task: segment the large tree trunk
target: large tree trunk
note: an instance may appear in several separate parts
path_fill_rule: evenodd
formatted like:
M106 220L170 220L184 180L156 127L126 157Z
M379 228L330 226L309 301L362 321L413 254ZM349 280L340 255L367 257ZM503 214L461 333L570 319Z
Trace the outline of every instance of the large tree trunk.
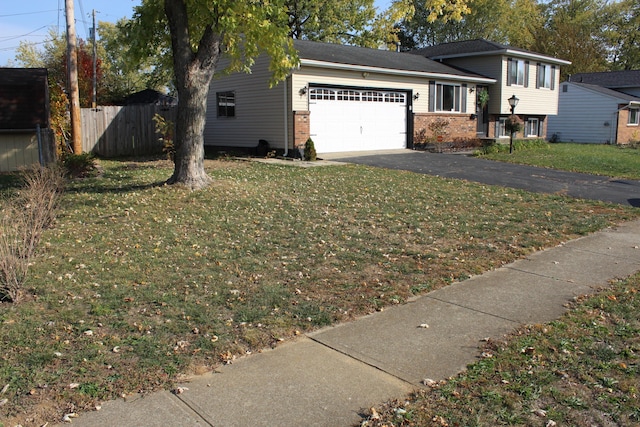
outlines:
M174 173L167 183L172 184L181 184L193 189L205 188L211 181L204 168L204 138L203 133L206 120L206 104L209 85L214 74L220 53L220 43L222 36L213 32L211 26L207 27L200 41L198 51L193 53L188 26L188 16L184 0L165 0L165 12L169 22L172 44L174 70L178 95L178 110L174 143L176 151Z

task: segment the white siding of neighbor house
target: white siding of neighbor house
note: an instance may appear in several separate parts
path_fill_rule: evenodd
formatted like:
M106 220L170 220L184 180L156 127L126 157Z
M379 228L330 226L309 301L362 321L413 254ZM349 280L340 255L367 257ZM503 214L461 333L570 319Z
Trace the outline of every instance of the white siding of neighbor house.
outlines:
M269 60L267 56L261 56L256 59L251 74L241 73L235 73L228 75L218 74L211 83L207 102L207 120L204 132L205 145L230 146L248 148L257 146L260 139L268 140L271 148L285 148L285 105L285 94L286 82L281 82L276 86L270 89L271 73L269 69ZM235 117L217 117L217 107L216 92L234 91L236 103L235 108ZM225 64L221 60L219 70L224 69Z
M549 117L547 135L551 138L554 134L558 135L560 141L567 142L592 143L615 143L617 124L617 113L618 105L625 102L616 98L565 82L559 87L560 97L558 115ZM562 86L568 86L567 92L562 92Z

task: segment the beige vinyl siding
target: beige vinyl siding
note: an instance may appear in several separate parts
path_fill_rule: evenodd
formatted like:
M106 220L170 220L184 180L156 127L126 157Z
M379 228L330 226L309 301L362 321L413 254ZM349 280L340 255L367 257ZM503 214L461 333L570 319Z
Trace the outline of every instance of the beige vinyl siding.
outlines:
M504 80L504 76L502 70L501 56L495 56L487 55L487 56L456 58L447 59L444 63L463 69L468 70L479 75L495 79L497 83L488 85L489 101L489 113L494 114L498 114L500 108L498 100L502 97L501 85Z
M516 108L517 115L556 115L558 110L558 99L559 77L560 73L559 66L556 66L555 73L555 80L553 84L554 90L540 88L536 88L537 74L537 61L514 57L514 59L529 61L529 65L528 78L526 87L514 85L507 86L508 61L508 57L502 57L502 64L501 87L503 94L500 98L499 112L494 109L497 107L496 102L491 105L490 112L504 115L510 113L510 106L507 99L514 95L519 98L519 102Z
M414 113L427 113L429 105L429 81L434 80L438 82L462 85L464 82L424 77L399 76L380 73L363 73L359 71L343 70L336 70L318 67L303 66L300 70L296 71L292 77L293 111L308 111L308 94L300 95L300 89L311 84L319 84L331 86L342 86L372 88L402 90L412 90L414 95L419 94L418 99L412 100ZM467 113L469 114L475 111L475 97L467 93ZM469 82L468 88L476 85Z
M267 56L257 58L250 74L242 73L235 73L228 75L218 74L211 83L207 103L207 121L204 132L205 145L245 147L256 147L260 139L267 140L272 148L285 149L285 111L285 92L286 82L281 82L276 86L270 89L271 74L269 70L269 60ZM217 104L216 93L230 91L235 92L235 117L217 117ZM225 64L222 60L220 69L224 69Z
M35 164L39 164L39 153L37 136L32 133L0 133L0 172L6 172L15 171L21 168Z

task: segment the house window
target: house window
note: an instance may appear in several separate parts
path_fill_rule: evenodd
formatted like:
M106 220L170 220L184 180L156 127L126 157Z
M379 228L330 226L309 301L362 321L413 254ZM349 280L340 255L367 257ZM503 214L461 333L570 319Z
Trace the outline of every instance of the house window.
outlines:
M507 134L506 127L506 122L507 118L505 117L501 117L503 118L499 118L497 123L496 124L496 137L501 138L505 138L511 136Z
M628 125L638 125L639 123L639 115L640 109L636 108L630 108L628 111Z
M523 60L513 59L509 59L508 82L509 85L526 86L526 62Z
M460 91L461 87L458 85L436 83L436 111L456 112L460 112L461 98Z
M225 92L216 92L217 102L217 117L235 117L235 92L231 91Z
M539 88L554 89L555 71L555 66L548 65L542 64L538 64L537 69L537 80L536 87Z
M526 123L526 127L525 131L527 136L530 137L538 137L539 135L539 119L537 118L529 118Z

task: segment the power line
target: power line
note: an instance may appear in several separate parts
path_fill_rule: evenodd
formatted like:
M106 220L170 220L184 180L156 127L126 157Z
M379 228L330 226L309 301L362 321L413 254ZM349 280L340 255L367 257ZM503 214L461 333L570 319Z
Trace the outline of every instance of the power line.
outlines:
M14 14L0 15L0 18L11 17L37 14L55 12L59 12L59 9L54 9L52 10L45 10L41 11L31 12L18 13Z
M28 33L20 35L14 36L12 36L0 37L0 42L8 41L12 40L17 39L31 35L37 31L48 27L48 24L44 26L40 27Z

